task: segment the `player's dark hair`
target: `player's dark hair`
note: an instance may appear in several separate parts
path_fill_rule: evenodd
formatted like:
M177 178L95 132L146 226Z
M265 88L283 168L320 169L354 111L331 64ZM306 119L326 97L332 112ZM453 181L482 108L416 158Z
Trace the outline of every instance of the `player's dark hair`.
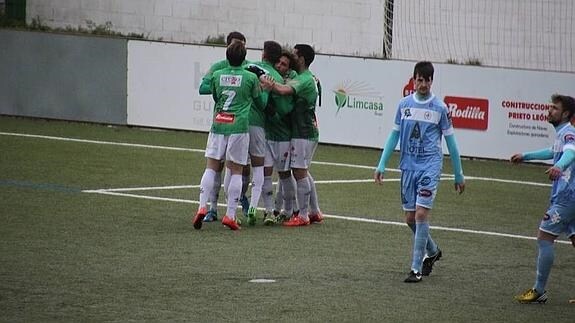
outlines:
M263 51L264 55L263 55L267 61L273 65L275 65L278 61L282 54L282 48L280 44L274 41L269 40L271 41L265 41L264 44Z
M231 66L241 66L241 65L245 59L246 55L246 49L244 43L240 42L234 42L228 46L226 50L226 57L228 61Z
M298 52L298 56L300 56L304 57L305 65L305 67L309 67L314 60L315 56L315 51L312 46L311 46L307 44L296 44L293 49L297 49Z
M561 103L563 110L568 112L568 119L571 120L575 114L575 100L573 97L564 95L557 94L553 94L551 97L551 102L555 103L553 104Z
M233 31L228 34L226 40L226 45L228 46L232 43L233 39L236 39L241 41L246 42L246 38L245 37L242 33L237 31Z
M288 58L289 62L289 67L291 70L298 71L299 69L298 63L292 51L288 49L283 49L281 54L280 57L283 57L281 56Z
M428 81L433 80L434 72L434 68L431 62L427 61L421 61L417 63L416 64L414 68L413 77L413 79L417 78L417 74L418 75L422 77L426 80Z

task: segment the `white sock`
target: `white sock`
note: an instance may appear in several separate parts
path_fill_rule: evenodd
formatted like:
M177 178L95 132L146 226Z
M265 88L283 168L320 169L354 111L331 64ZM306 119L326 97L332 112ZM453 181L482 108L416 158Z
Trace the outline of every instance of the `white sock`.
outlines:
M212 210L217 211L217 205L219 197L219 193L221 188L222 174L221 170L220 172L215 172L214 183L212 191L212 193L209 198L210 208Z
M304 179L297 180L297 198L299 209L299 216L305 220L309 219L308 216L308 211L310 192L311 190L309 181L307 177L303 178Z
M245 196L249 186L250 182L250 177L249 175L247 176L242 175L242 180L241 193L241 197Z
M274 205L273 204L273 189L272 176L266 176L265 175L264 180L262 187L262 192L265 210L266 210L266 213L271 213L273 210Z
M230 182L228 188L228 195L227 210L226 214L230 219L235 219L236 215L236 209L238 205L240 197L242 185L242 176L238 174L239 175L231 175Z
M262 193L262 188L264 181L264 166L258 166L256 167L252 167L252 185L251 194L250 207L258 208L258 206L260 197Z
M212 192L213 187L214 183L214 179L216 172L212 169L206 168L201 179L200 185L199 208L207 208L207 202Z
M283 192L283 184L282 180L278 180L278 183L276 189L276 195L274 203L274 209L278 211L280 211L283 207L284 203Z
M288 178L279 180L282 182L283 197L284 201L284 208L287 215L290 216L292 215L294 208L294 204L293 202L296 197L296 186L295 179L291 176Z
M310 213L317 214L320 212L316 189L315 184L315 182L312 176L308 172L308 178L310 185L310 190L311 188L310 195L310 200L309 205Z
M227 200L227 192L231 177L231 171L230 169L226 167L225 171L224 180L224 189L225 197Z

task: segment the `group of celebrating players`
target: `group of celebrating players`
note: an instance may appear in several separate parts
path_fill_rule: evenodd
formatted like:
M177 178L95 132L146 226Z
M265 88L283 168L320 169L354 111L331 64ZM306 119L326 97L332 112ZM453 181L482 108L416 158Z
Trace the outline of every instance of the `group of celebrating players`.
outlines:
M269 225L281 222L286 226L303 226L324 221L319 208L315 184L308 170L317 145L319 136L315 111L316 103L319 93L317 80L308 68L315 58L315 50L308 44L297 44L292 50L283 48L275 41L265 41L261 61L252 63L246 60L246 38L239 32L232 32L227 37L226 59L215 63L203 78L199 90L202 95L211 94L215 102L213 120L206 147L206 167L200 183L199 208L192 221L194 229L201 229L202 223L217 220L217 202L222 182L227 201L227 209L221 223L232 230L239 230L241 221L236 215L236 209L240 203L250 226L257 222L257 209L261 196L264 206L263 223ZM277 172L279 179L276 197L274 202L272 177L274 168ZM251 175L251 197L248 202L246 195Z

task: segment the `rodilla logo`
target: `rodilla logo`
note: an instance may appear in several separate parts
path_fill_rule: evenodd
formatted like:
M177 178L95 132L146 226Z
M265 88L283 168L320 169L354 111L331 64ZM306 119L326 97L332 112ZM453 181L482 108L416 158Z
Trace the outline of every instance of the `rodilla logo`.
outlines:
M449 113L451 116L454 128L463 128L479 130L486 130L488 127L489 101L486 99L461 97L447 96L443 99L448 108Z
M369 111L382 112L384 108L381 95L380 95L365 83L361 82L353 82L347 81L335 87L337 88L333 90L335 101L337 108L336 115L342 108L351 109L364 110Z
M403 91L403 97L409 96L410 95L415 92L415 85L413 79L414 78L410 78L407 84L404 86Z

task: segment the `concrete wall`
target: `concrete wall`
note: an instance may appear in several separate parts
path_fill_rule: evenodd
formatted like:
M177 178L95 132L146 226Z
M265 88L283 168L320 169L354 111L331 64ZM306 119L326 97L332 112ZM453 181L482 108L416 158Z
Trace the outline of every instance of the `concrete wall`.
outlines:
M27 21L38 16L42 22L52 27L85 26L88 19L99 25L110 22L116 32L145 34L149 39L193 43L203 42L208 36L215 36L237 30L247 35L249 48L261 48L265 40L273 39L283 44L312 43L320 53L374 57L383 57L384 41L389 39L385 22L389 18L384 9L389 0L27 0ZM575 60L572 53L575 46L575 5L573 0L394 0L391 57L395 59L417 60L426 59L441 63L451 59L461 62L471 59L478 59L481 65L575 72Z
M142 33L152 39L193 43L203 42L208 36L215 36L237 30L243 32L248 39L248 46L261 48L265 40L273 39L283 44L288 43L292 45L301 42L314 44L319 52L358 55L380 55L383 51L383 13L381 1L367 0L198 0L27 0L28 21L39 15L43 23L53 27L86 26L86 19L101 25L110 20L114 30L126 33Z
M5 30L0 30L0 110L0 114L63 119L120 124L126 124L127 68L127 40L118 39Z

